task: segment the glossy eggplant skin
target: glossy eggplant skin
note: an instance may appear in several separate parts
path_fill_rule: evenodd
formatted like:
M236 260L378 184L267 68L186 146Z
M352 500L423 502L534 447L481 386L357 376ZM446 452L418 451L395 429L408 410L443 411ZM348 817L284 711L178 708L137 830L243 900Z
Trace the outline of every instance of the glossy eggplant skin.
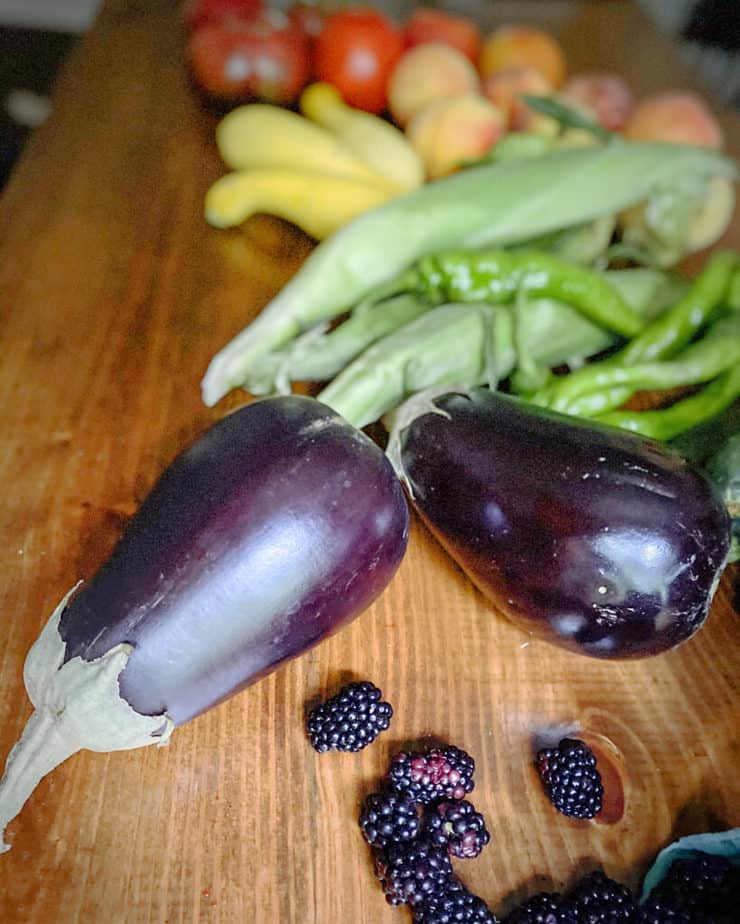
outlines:
M449 553L497 608L526 630L570 650L602 658L634 658L660 653L687 639L702 625L728 553L730 532L726 509L707 481L674 452L657 443L623 431L567 417L485 389L441 396L433 402L442 413L422 413L401 434L401 466L418 512Z
M256 401L224 417L174 460L134 516L109 559L71 599L61 617L60 632L66 645L66 658L94 659L123 641L135 647L119 679L120 694L137 711L150 716L166 712L178 726L311 647L361 613L389 583L404 554L408 536L408 510L402 488L380 448L319 401L307 397L287 396Z

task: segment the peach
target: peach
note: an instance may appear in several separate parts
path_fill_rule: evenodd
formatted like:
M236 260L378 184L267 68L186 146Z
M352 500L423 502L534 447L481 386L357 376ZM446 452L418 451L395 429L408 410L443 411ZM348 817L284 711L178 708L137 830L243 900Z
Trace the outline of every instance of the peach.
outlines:
M506 131L505 119L499 109L478 93L465 93L432 101L414 115L405 133L424 162L428 178L437 179L454 171L466 160L473 160L484 155Z
M524 127L531 112L521 97L525 95L548 95L553 91L553 87L544 75L533 66L523 65L506 68L492 73L482 83L482 94L497 106L505 117L509 130L520 130Z
M560 87L564 81L566 73L566 59L562 48L554 37L541 29L532 26L515 24L501 26L488 35L483 43L479 60L479 70L482 80L494 72L517 66L530 66L538 69L554 88Z
M405 127L414 114L434 100L463 93L479 92L480 82L474 66L462 52L451 46L440 43L431 42L418 45L404 52L391 73L388 86L388 104L391 115L396 124Z
M476 65L481 47L481 33L480 28L475 20L467 16L427 6L417 6L412 11L406 22L404 30L405 38L409 47L431 42L439 42L455 47L468 57Z
M577 106L582 105L592 112L600 125L607 130L616 132L622 130L631 114L634 104L633 95L626 83L619 75L608 73L581 73L568 78L562 88L560 94L562 99Z
M717 120L703 99L692 91L672 90L651 95L638 102L626 124L623 133L628 139L638 141L656 141L703 146L721 150L723 144L723 132Z

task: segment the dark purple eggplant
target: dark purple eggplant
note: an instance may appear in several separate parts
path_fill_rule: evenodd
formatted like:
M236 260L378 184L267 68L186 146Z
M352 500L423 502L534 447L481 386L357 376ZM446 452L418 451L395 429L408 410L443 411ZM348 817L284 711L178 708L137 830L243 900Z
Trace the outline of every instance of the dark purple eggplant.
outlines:
M667 447L623 431L569 417L484 389L438 396L400 429L394 461L423 519L445 548L494 605L525 630L568 649L600 658L631 658L658 654L691 637L703 623L729 551L730 529L727 511L707 480Z
M403 557L408 537L408 510L401 486L380 448L323 404L306 397L288 396L257 401L223 418L173 461L130 522L113 553L93 577L63 600L29 653L24 669L25 686L36 709L9 760L0 787L0 831L15 816L41 777L77 749L116 750L163 741L175 727L230 696L320 641L361 613L387 586Z

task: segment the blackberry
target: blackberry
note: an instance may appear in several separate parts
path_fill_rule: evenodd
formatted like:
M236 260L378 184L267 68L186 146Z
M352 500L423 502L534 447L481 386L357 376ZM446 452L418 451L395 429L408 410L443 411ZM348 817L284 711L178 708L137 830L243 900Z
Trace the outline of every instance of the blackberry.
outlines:
M376 851L375 860L375 876L380 880L387 902L392 905L409 904L413 906L440 890L452 874L452 866L447 852L422 837L405 844L391 844L387 847Z
M585 819L592 818L602 809L603 787L600 775L596 766L596 760L588 745L578 739L564 738L559 743L557 747L541 749L537 755L536 763L539 774L548 797L558 811L567 816Z
M413 912L413 924L498 924L496 917L483 900L469 891L460 881L453 877L436 892L416 905Z
M567 898L576 911L578 924L634 924L639 920L637 906L631 894L627 888L609 877L598 869L584 877Z
M640 908L637 920L641 924L692 924L692 917L690 912L671 903L651 896L645 904Z
M574 907L559 893L552 893L542 892L525 901L506 917L504 924L580 924Z
M692 922L721 921L724 914L728 916L740 906L740 872L724 857L698 852L690 857L681 858L672 863L666 875L651 893L650 899L690 913Z
M349 683L336 694L310 711L307 720L307 730L312 746L320 753L332 750L355 752L370 744L383 731L388 728L393 712L391 704L381 701L382 692L369 681Z
M490 840L483 815L477 812L473 804L466 800L457 801L441 801L428 806L424 816L425 829L429 838L435 845L446 848L452 855L462 859L477 857Z
M392 759L388 774L391 785L399 792L405 792L418 802L424 804L443 799L463 799L473 788L474 759L463 750L452 746L441 748L432 748L424 752L400 752Z
M364 838L370 846L384 847L391 843L407 842L416 838L420 830L420 820L416 804L409 796L386 789L371 794L365 799L359 820Z

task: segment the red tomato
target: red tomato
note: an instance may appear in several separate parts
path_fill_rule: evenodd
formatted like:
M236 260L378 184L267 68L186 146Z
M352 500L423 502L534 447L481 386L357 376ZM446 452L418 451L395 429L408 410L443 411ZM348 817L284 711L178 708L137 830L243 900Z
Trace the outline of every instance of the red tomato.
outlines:
M482 42L479 26L471 19L463 15L459 15L432 8L420 7L413 11L406 24L405 36L408 47L430 42L437 42L449 45L459 50L475 64L478 59Z
M220 22L227 18L233 17L248 18L252 16L263 8L263 0L191 0L186 5L184 15L186 24L189 29L194 29L208 22Z
M309 78L310 62L306 38L280 11L268 9L248 19L228 19L218 23L206 23L191 35L188 49L191 71L195 80L206 93L215 100L228 103L241 102L255 98L282 105L293 103Z
M327 16L323 28L317 38L314 51L314 73L316 78L333 84L349 105L377 114L383 111L387 104L386 88L390 73L404 47L402 34L392 21L381 13L369 7L357 7L338 11Z

